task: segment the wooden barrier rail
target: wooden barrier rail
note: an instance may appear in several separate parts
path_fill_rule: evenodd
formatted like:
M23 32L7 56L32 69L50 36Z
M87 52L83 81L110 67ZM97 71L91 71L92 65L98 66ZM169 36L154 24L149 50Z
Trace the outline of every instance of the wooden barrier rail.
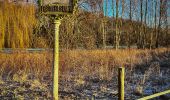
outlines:
M148 96L138 99L136 100L148 100L153 98L158 97L162 95L164 95L170 93L170 90L168 90L158 93Z
M118 100L124 100L124 84L125 72L125 68L124 67L120 67L118 70ZM169 93L170 95L170 90L168 90L158 93L152 95L137 99L138 100L148 100L153 98L158 97L162 95L168 94Z
M124 85L125 75L125 68L123 67L119 67L118 70L118 100L124 100L125 99L124 96L124 87L125 83ZM162 95L168 94L169 93L170 95L170 90L168 90L158 93L152 95L137 99L138 100L148 100L153 98L158 97ZM94 97L93 95L92 100L95 100L95 96Z

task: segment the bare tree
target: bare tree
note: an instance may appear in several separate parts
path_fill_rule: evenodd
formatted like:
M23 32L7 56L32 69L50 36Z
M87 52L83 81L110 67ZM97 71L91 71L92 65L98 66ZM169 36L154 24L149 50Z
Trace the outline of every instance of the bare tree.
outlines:
M119 33L118 25L119 23L118 18L119 14L118 16L119 12L118 9L119 11L118 7L119 9L119 0L116 0L116 28L115 41L115 45L116 51L119 47Z

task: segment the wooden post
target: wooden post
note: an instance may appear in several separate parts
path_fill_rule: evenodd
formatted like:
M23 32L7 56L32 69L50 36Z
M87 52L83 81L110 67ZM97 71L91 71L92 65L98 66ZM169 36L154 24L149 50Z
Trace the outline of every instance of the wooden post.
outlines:
M125 72L125 68L124 67L120 67L118 70L118 94L119 92L118 96L118 100L124 100L124 76L125 78L124 74Z
M59 100L58 95L58 89L59 85L58 87L59 81L59 27L61 23L61 20L60 19L56 19L54 23L55 25L55 42L54 55L54 59L53 74L53 96L54 100Z
M95 95L93 95L92 98L92 100L95 100Z

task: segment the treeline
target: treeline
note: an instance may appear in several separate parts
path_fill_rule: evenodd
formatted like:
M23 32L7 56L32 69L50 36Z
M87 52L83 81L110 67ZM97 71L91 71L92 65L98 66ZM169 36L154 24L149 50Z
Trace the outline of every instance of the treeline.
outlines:
M161 46L168 47L170 43L170 30L168 26L168 0L79 0L79 9L71 16L65 17L62 21L60 28L60 45L62 49L74 49L78 48L87 49L106 48L109 47L118 49L122 46L129 48L134 46L138 48L157 48ZM54 42L54 31L53 18L49 18L45 16L41 16L38 14L38 10L36 6L30 4L26 5L14 3L4 2L0 2L0 48L53 48Z
M168 24L168 16L169 18L168 13L170 9L168 8L169 4L168 0L82 0L83 5L87 5L83 8L89 9L87 10L91 12L94 14L100 15L109 16L109 18L103 17L105 18L101 19L103 22L103 27L101 27L103 31L102 36L103 43L103 47L107 46L108 41L113 41L112 42L111 45L116 47L114 48L118 49L120 46L124 45L128 47L135 46L137 46L137 48L157 48L161 46L168 46L170 43L170 30ZM108 35L109 37L110 39L108 40ZM112 36L109 35L110 33ZM101 24L96 24L99 25Z

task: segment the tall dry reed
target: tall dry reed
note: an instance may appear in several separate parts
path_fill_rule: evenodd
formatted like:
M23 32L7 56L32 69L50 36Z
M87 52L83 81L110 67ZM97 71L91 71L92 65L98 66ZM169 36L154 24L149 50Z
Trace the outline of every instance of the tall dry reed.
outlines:
M168 63L170 66L170 64L167 59L169 59L170 50L163 48L165 49L147 50L139 50L135 49L129 50L72 50L64 51L60 53L60 78L69 78L84 77L88 76L93 77L98 77L102 79L111 79L117 73L116 68L122 66L126 67L126 69L131 69L129 70L133 71L135 67L139 66L143 69L145 69L150 66L153 62L161 63L166 61L168 66ZM0 73L4 75L8 73L12 74L17 73L21 71L29 74L30 73L40 78L47 75L51 75L52 68L53 62L53 52L51 51L35 52L31 53L23 50L21 51L14 51L10 53L0 53Z
M6 0L2 2L1 0L0 5L0 48L5 48L3 47L10 48L28 48L30 47L32 43L33 31L34 27L36 26L37 20L35 16L35 6L30 4L16 4L7 2L7 0Z

